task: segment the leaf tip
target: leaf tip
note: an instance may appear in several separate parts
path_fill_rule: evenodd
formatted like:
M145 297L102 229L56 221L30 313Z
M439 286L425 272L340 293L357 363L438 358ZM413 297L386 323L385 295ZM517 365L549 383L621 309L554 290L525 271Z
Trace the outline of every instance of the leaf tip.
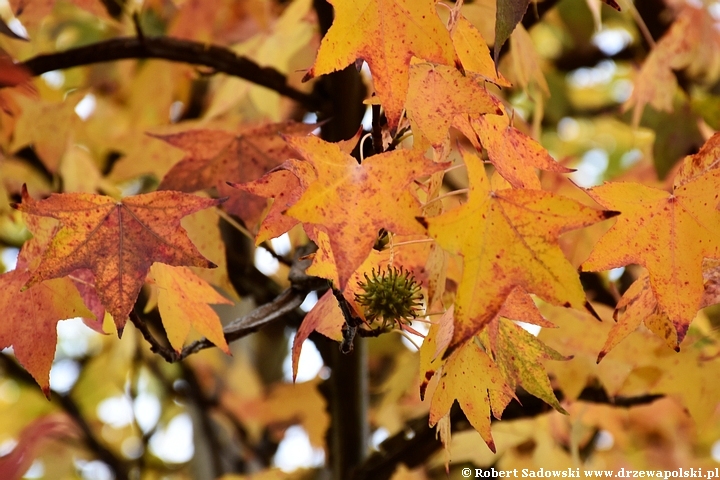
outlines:
M608 352L604 350L598 354L598 356L596 362L596 364L599 364L604 357L605 357Z
M415 218L426 230L429 226L429 225L425 217L417 216Z
M427 389L428 386L430 381L433 377L435 375L435 371L433 370L427 370L429 371L425 372L424 379L420 386L420 397L421 401L424 401Z
M589 301L586 301L584 305L584 306L589 313L596 319L601 322L603 322L601 318L591 305Z
M494 455L495 453L496 455L496 447L493 439L489 439L491 440L487 441L487 445Z
M314 73L312 67L311 69L307 71L305 75L302 77L301 82L304 83L314 78Z
M614 9L619 12L622 11L621 8L618 3L614 0L603 0L603 4L604 3Z
M49 385L50 384L41 386L41 389L44 395L49 402L51 399L51 390Z
M603 214L604 219L607 219L612 218L621 214L621 212L619 211L608 210L604 210L602 216Z

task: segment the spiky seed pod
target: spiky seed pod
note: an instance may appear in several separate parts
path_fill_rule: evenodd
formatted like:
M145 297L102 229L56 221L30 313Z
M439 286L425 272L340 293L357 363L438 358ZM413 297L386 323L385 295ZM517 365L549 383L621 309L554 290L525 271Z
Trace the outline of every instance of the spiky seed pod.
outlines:
M356 302L363 307L366 319L371 323L381 319L383 329L396 323L405 323L416 317L422 304L421 287L415 279L411 272L407 271L402 268L388 267L387 270L372 271L372 275L364 274L365 282L357 282L363 292L355 296Z

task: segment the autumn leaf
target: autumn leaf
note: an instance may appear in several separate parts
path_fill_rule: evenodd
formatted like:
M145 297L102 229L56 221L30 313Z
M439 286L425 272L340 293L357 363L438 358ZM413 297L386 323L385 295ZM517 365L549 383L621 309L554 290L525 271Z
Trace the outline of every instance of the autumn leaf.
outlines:
M626 340L609 352L602 362L597 363L597 357L614 324L610 318L613 310L601 304L595 304L595 309L603 321L598 321L585 312L557 307L546 304L540 306L544 316L559 328L541 330L537 338L549 347L572 358L564 362L545 362L546 372L553 377L567 400L574 400L578 398L585 387L595 382L599 381L609 395L635 395L647 392L649 386L645 385L639 390L633 388L633 379L646 377L651 371L654 378L649 379L653 383L663 373L658 367L664 359L677 354L665 346L662 341L645 329L639 329L629 335Z
M446 165L433 163L418 153L406 150L394 151L372 156L360 164L352 157L343 152L337 145L325 142L317 137L291 137L286 140L316 171L317 179L311 183L298 202L285 213L304 223L324 226L329 237L339 277L339 289L344 289L349 277L362 263L370 252L377 238L378 231L383 228L397 234L422 234L422 229L413 218L420 213L420 204L408 189L413 180L444 169Z
M677 79L673 70L681 70L689 66L704 65L710 58L714 64L720 60L717 56L717 47L720 43L720 37L703 9L688 5L681 10L678 16L667 31L647 56L637 76L635 87L627 101L623 105L623 110L634 108L632 122L636 127L639 123L645 106L649 104L658 111L672 112L673 102L678 84Z
M158 307L170 344L179 353L190 331L191 327L207 338L223 351L229 355L229 348L225 340L222 325L217 314L208 304L233 304L217 292L206 282L197 276L188 268L167 265L163 263L154 263L150 269L150 275L154 280L157 288L158 302Z
M16 268L19 270L32 272L40 265L42 258L52 239L57 234L59 227L58 223L54 218L36 216L25 213L16 212L21 215L25 226L34 236L25 242L18 256ZM82 317L83 322L90 328L100 333L104 333L103 328L103 322L105 315L105 309L97 294L95 287L93 272L86 269L79 269L74 271L67 278L71 280L85 305L93 314Z
M453 353L443 366L438 383L431 401L429 420L430 426L434 426L444 416L448 413L456 398L471 425L475 428L492 451L496 451L490 428L491 392L498 393L505 397L514 398L514 393L506 384L500 371L487 354L477 345L471 341ZM493 411L498 418L505 406L493 405Z
M15 16L21 19L26 26L33 28L38 27L42 20L51 14L56 3L56 0L9 0L9 3ZM101 0L73 0L73 4L99 17L107 19L109 18L107 11Z
M180 225L181 218L199 210L220 204L219 200L206 199L177 192L158 192L128 197L119 202L109 197L89 194L54 194L45 200L35 201L23 188L21 204L15 205L20 211L33 215L56 218L61 225L27 283L28 288L44 280L66 276L78 269L88 268L94 273L97 292L105 307L113 317L120 335L152 263L158 261L172 265L185 265L209 268L215 266L199 253Z
M327 337L338 342L342 341L342 327L345 321L337 301L331 290L327 290L321 297L309 313L306 315L297 331L293 340L292 351L292 369L293 383L297 377L297 373L302 346L313 331L317 331Z
M241 190L228 187L227 182L243 183L255 180L279 165L293 155L292 149L286 145L281 135L307 134L317 126L292 122L241 128L236 133L219 130L194 130L168 135L151 135L187 152L186 156L169 170L159 185L159 190L177 190L190 193L215 186L221 195L230 197L224 205L225 210L240 217L250 226L258 222L266 203L264 199Z
M534 87L538 88L546 96L550 96L550 91L541 67L541 59L528 32L522 24L518 24L516 29L512 33L511 38L510 58L513 69L513 79L517 84L530 93L530 97L534 96Z
M307 163L293 159L289 159L283 164L268 172L260 178L254 181L242 184L236 183L229 183L230 186L243 190L259 197L272 198L273 202L265 214L256 237L256 245L282 235L300 222L295 218L285 215L286 211L299 200L307 186L308 181L315 178L314 169Z
M426 138L435 148L440 147L447 138L450 126L456 114L466 114L477 116L487 113L498 115L503 114L498 100L490 94L482 84L482 79L472 75L465 76L453 67L428 63L415 63L410 66L409 89L406 104L406 112L413 128L414 134Z
M567 413L561 406L554 393L543 364L541 360L567 360L568 358L549 347L518 325L499 315L492 323L494 328L486 329L481 337L485 337L485 344L492 349L493 357L505 380L513 392L518 385L531 394L543 400L561 413Z
M717 233L720 229L720 213L717 208L720 185L720 170L712 170L674 188L672 193L638 184L620 182L602 185L588 190L588 194L603 207L615 209L623 212L615 224L599 241L582 267L586 271L606 270L630 264L639 264L648 269L651 286L661 309L671 320L677 332L677 343L682 341L692 320L700 307L704 289L703 285L702 262L705 257L720 257L720 244Z
M555 161L546 149L539 143L511 125L510 118L501 106L504 115L486 115L475 117L456 116L454 124L471 142L479 152L482 147L486 150L490 161L495 167L498 173L514 187L540 189L540 182L536 173L536 169L561 173L568 173L573 171Z
M679 351L678 332L669 317L662 309L652 288L647 271L644 271L625 292L617 305L613 316L617 322L610 332L604 346L598 356L598 362L609 352L642 324L664 341L669 348ZM720 302L720 297L718 293L718 285L720 260L711 258L704 258L702 265L704 291L700 305L700 309Z
M281 384L274 387L263 404L261 412L262 420L266 423L300 423L308 434L311 445L324 448L326 444L325 436L330 424L330 418L326 410L326 400L319 390L320 378L311 381L295 384Z
M486 42L479 30L466 18L461 14L451 28L451 36L453 44L466 72L470 72L478 74L490 81L500 86L508 87L512 85L503 77L501 73L497 72Z
M0 87L10 87L24 83L31 78L30 72L24 67L13 62L11 57L6 54L1 48L0 51ZM6 34L2 27L7 28L8 31L13 33L0 18L0 32Z
M60 440L68 442L77 442L80 438L80 429L68 414L61 413L53 413L38 417L23 429L16 444L10 453L0 457L0 470L6 480L18 480L26 476L25 474L37 457L41 455L42 451L40 447L52 440Z
M680 167L675 176L673 184L676 186L681 186L704 174L716 169L720 168L720 133L715 133L711 138L707 140L697 153L693 155L689 155L681 162Z
M463 271L455 303L455 329L445 357L478 332L495 317L512 290L518 286L550 303L569 307L590 309L577 273L561 252L557 239L562 232L587 226L613 216L615 212L593 210L567 198L536 190L509 190L491 191L482 161L474 155L465 151L463 155L470 181L469 202L456 209L437 217L422 219L428 225L428 232L446 251L463 256Z
M0 291L10 293L9 295L0 295L0 314L4 320L0 324L0 349L13 346L15 355L19 362L33 377L48 397L50 392L49 375L55 353L57 341L56 324L61 320L77 317L93 317L93 313L85 306L77 290L69 278L59 278L36 283L28 289L22 290L32 275L26 270L15 269L0 276Z
M62 157L70 144L70 133L77 125L79 118L74 110L77 104L81 99L80 95L74 94L59 102L40 101L28 98L23 95L15 95L14 98L22 108L22 113L15 128L15 133L12 144L13 151L25 146L33 146L44 166L51 172L56 173Z
M440 20L436 12L435 2L431 0L333 0L335 17L331 27L323 39L314 65L305 76L306 80L344 68L359 59L366 61L371 71L376 92L385 110L391 131L397 128L408 90L408 72L412 56L431 62L448 65L461 65L455 53L449 33Z

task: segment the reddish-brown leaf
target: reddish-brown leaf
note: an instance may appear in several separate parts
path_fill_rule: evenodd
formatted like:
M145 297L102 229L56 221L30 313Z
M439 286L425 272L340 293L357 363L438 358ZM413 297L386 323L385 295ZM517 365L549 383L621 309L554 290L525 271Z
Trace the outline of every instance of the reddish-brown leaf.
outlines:
M0 349L13 345L16 358L38 383L46 395L49 395L49 374L56 348L57 339L56 326L58 321L81 316L92 317L93 313L86 308L77 290L69 278L60 278L36 283L24 291L23 287L31 277L31 273L24 269L16 269L0 276L0 312Z
M181 218L199 210L220 204L219 200L206 199L178 192L157 192L131 197L118 201L106 196L87 194L55 194L44 200L34 201L25 188L22 193L23 202L16 207L27 214L54 218L60 221L60 227L44 253L40 265L33 272L27 284L28 288L44 280L66 276L78 269L89 269L94 273L97 292L104 306L113 317L120 334L149 269L153 262L158 261L171 265L183 265L209 268L215 266L199 253L180 224Z
M174 134L153 136L185 151L187 155L167 173L158 188L162 190L177 190L185 192L193 192L208 188L216 187L220 195L229 197L224 206L225 210L243 219L248 226L254 226L258 222L267 202L261 197L228 186L227 182L243 183L254 181L286 160L293 155L293 150L286 144L281 135L298 135L307 134L317 126L292 122L241 128L236 133L219 130L191 130Z

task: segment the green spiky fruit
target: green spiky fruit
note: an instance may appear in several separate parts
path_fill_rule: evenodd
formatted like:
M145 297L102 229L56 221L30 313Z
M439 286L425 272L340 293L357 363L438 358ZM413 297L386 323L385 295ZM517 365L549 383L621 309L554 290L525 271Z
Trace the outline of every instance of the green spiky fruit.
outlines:
M422 304L421 287L410 272L402 268L388 267L388 270L372 271L372 276L364 275L366 282L357 282L363 292L355 296L356 302L363 307L365 316L368 322L372 323L378 320L382 320L382 329L394 324L407 322L416 317Z

